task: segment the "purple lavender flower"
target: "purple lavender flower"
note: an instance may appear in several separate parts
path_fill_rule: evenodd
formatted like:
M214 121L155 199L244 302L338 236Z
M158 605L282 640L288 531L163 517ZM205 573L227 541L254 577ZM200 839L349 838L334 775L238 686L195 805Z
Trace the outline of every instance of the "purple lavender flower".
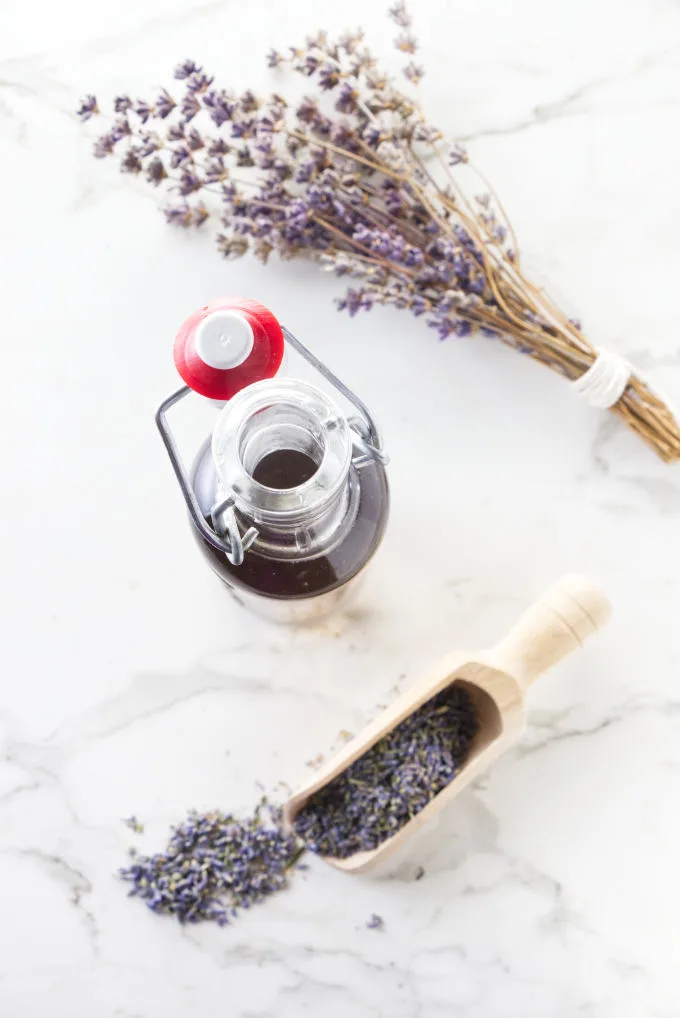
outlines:
M146 171L146 177L149 182L155 186L157 186L167 177L167 173L161 159L156 157L147 164Z
M184 168L181 172L178 183L178 191L181 196L185 197L201 189L203 183L196 173L189 169Z
M363 30L358 30L345 32L340 37L338 41L338 48L342 50L349 55L353 55L364 38Z
M199 202L192 210L192 225L199 228L209 217L209 212L203 202Z
M416 40L410 31L405 31L399 35L395 41L395 45L397 49L405 53L412 54L416 52L417 46Z
M312 124L317 120L319 113L318 103L315 99L308 97L304 97L296 111L296 115L298 120L305 124Z
M374 301L374 297L364 288L349 288L343 298L337 301L338 310L347 310L350 316L353 317L360 311L368 311L373 307Z
M409 28L411 25L411 18L407 10L404 0L397 0L389 10L388 13L391 19L399 26L403 28Z
M139 154L142 159L146 158L163 147L163 144L160 138L155 133L149 133L140 135Z
M237 150L236 157L236 165L239 167L253 167L255 163L252 157L252 153L247 145Z
M351 112L355 107L359 94L355 88L348 82L343 82L340 87L335 105L336 110L340 112L347 113Z
M321 88L325 91L332 90L339 84L341 77L337 64L327 62L322 65L318 74L318 82Z
M119 95L114 100L114 111L118 114L125 114L133 110L133 103L130 97L126 95Z
M271 49L267 55L266 59L267 61L267 66L270 68L274 68L279 67L283 60L283 58L280 53L275 50L276 49Z
M204 147L204 140L194 126L186 133L186 143L189 149L193 152L200 150Z
M204 174L206 184L212 184L217 183L222 181L228 177L229 172L221 156L215 156L206 164Z
M242 117L239 119L235 119L232 124L231 131L231 135L233 139L249 138L253 136L254 132L255 122L254 118L248 118Z
M223 138L218 138L209 142L207 146L207 151L210 156L222 156L228 154L230 151L230 147Z
M217 243L218 251L226 258L237 258L243 256L248 249L248 241L241 238L228 237L221 233L217 238Z
M431 311L431 302L427 298L417 293L412 299L409 306L413 314L418 317L425 313Z
M144 826L134 815L130 815L132 816L123 819L123 823L131 830L135 833L140 834L144 832Z
M376 930L380 930L384 929L385 924L383 919L379 914L373 913L370 917L366 924L368 929Z
M415 64L415 62L411 61L403 69L404 76L414 85L418 85L424 76L424 68L420 65Z
M166 89L162 89L154 105L155 112L160 119L165 119L172 113L176 106L175 101Z
M186 162L191 162L192 159L191 154L187 146L183 145L179 145L171 150L170 162L170 166L172 169L176 169Z
M182 99L180 110L185 122L189 122L201 111L201 105L196 95L192 92L187 92Z
M236 106L226 91L222 90L210 90L202 96L202 103L204 107L208 112L214 124L218 127L232 119Z
M320 63L320 58L314 54L308 53L303 59L300 65L300 70L309 77L314 74L318 68Z
M152 114L152 108L146 101L139 99L133 105L133 111L139 118L142 124L146 124L149 118Z
M119 117L114 123L109 133L115 144L132 133L128 120L124 117Z
M239 105L242 112L246 114L252 113L259 109L260 102L255 94L250 90L246 90L240 97Z
M192 210L186 202L182 205L166 206L163 210L166 220L169 224L181 226L187 228L192 225L193 220L192 215Z
M95 158L103 158L113 153L116 142L109 131L99 137L94 144L93 151Z
M120 166L121 172L136 175L140 173L143 167L143 165L136 149L132 147L128 149L121 161Z
M183 80L195 73L200 71L202 69L193 61L188 59L177 65L174 71L174 77L178 80Z
M183 140L185 136L185 124L180 121L170 125L167 132L167 140L173 142Z
M206 91L214 81L214 77L206 75L202 69L198 69L186 78L186 87L189 92L194 93L201 93Z
M81 102L77 110L77 116L84 122L88 120L99 112L96 97L93 95L87 95Z
M448 156L448 161L449 165L454 166L467 162L467 151L460 145L456 144L452 144L449 149Z

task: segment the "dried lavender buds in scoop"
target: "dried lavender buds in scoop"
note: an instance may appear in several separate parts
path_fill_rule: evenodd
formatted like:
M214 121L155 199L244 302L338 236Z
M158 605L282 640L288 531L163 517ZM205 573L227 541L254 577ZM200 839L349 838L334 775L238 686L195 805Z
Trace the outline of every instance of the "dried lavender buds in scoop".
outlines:
M456 776L467 757L478 728L478 722L470 696L462 686L453 685L434 697L409 716L307 802L295 819L294 829L309 849L323 856L345 859L360 852L373 850L394 834L427 805Z

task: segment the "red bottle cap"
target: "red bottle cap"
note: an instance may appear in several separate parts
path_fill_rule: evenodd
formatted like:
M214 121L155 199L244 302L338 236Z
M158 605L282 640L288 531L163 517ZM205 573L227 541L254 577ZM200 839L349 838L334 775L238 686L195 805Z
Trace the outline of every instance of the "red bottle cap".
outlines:
M257 381L274 377L280 367L284 351L283 332L277 320L269 310L257 302L244 298L225 298L212 302L196 311L185 320L177 334L174 346L175 365L184 382L196 392L211 399L222 401L228 400L245 387Z

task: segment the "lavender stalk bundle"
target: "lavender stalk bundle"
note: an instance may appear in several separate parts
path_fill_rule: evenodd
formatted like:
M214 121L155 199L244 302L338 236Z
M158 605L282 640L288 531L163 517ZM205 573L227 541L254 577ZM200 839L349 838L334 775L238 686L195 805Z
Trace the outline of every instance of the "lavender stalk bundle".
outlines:
M184 90L177 98L164 90L150 102L119 95L114 101L114 122L95 144L96 157L119 154L121 171L142 177L173 195L165 213L169 222L186 228L215 223L218 250L228 259L251 252L265 263L273 253L284 259L300 256L315 258L324 269L354 281L338 304L352 315L382 303L421 314L442 339L479 332L494 337L574 381L584 375L598 356L579 326L523 275L515 235L493 190L471 166L466 151L429 123L414 97L396 87L363 44L361 32L347 33L334 41L321 32L283 54L272 50L267 59L272 68L286 67L308 79L311 95L291 105L277 92L265 98L220 88L203 68L188 59L174 71ZM680 427L667 405L634 373L612 409L666 461L680 459ZM389 11L399 30L396 45L409 59L403 72L410 85L417 85L424 70L411 59L416 50L409 14L400 0ZM85 98L78 113L85 120L100 112L94 95Z
M454 684L425 703L373 746L328 785L312 796L297 816L294 825L297 834L311 851L332 858L347 858L359 852L373 850L398 831L452 781L466 760L478 728L478 722L469 694L462 686Z

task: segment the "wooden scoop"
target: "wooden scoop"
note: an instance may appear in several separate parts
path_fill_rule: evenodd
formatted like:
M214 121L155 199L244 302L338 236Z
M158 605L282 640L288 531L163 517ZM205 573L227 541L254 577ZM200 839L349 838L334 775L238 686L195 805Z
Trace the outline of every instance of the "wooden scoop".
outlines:
M386 709L299 789L293 794L284 807L284 821L289 828L311 796L327 785L409 715L431 698L453 683L463 686L471 697L478 718L479 728L466 761L455 778L403 827L374 850L360 852L346 859L322 857L338 869L354 873L364 872L381 863L483 771L518 738L524 723L524 694L536 678L582 644L609 617L610 605L604 593L585 577L573 575L563 578L527 610L507 636L491 650L473 654L458 652L449 656Z

